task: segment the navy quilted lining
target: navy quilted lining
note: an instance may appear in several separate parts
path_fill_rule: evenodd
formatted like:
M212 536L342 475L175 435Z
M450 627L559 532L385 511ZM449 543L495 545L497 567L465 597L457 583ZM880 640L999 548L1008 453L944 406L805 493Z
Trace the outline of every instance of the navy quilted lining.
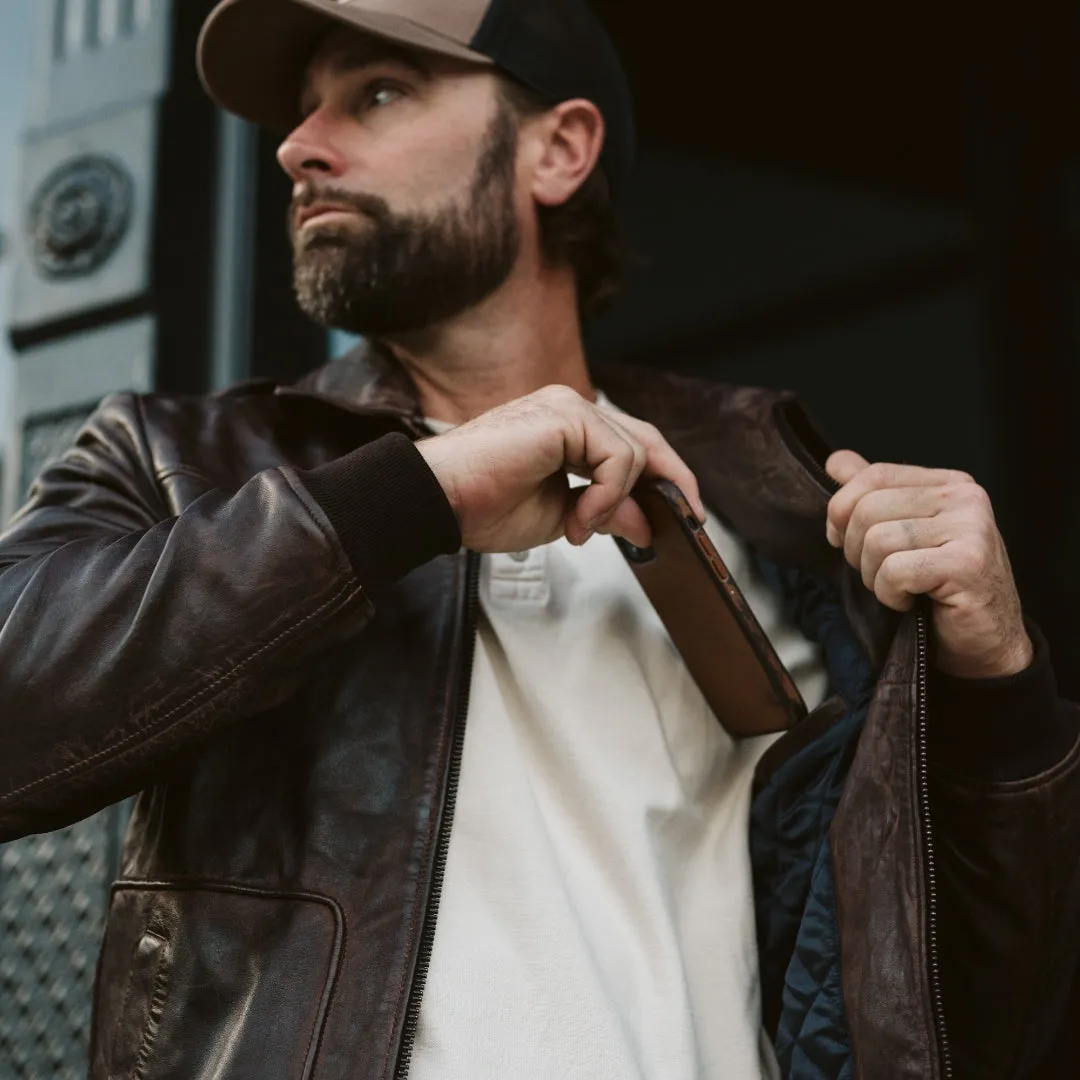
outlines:
M850 1080L854 1073L840 978L840 957L828 829L831 824L872 695L875 675L846 623L836 591L825 580L805 572L778 568L759 559L759 567L768 584L781 593L797 626L824 649L829 676L829 694L840 694L848 706L845 716L782 764L756 794L751 811L750 838L758 924L763 1020L774 1043L784 1080Z

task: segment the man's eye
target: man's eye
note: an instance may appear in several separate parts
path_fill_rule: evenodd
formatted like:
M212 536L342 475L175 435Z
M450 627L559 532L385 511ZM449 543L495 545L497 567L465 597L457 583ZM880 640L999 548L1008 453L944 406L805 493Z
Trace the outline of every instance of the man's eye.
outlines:
M380 107L388 104L402 96L402 90L396 86L385 83L377 83L369 87L365 96L366 104L373 106Z

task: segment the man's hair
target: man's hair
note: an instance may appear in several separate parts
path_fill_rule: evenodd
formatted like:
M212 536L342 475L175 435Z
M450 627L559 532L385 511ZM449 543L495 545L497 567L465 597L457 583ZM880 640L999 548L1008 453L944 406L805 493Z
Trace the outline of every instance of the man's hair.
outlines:
M538 206L538 212L542 253L548 264L557 266L570 265L575 275L579 311L583 319L601 313L618 294L622 284L626 260L624 240L604 169L598 164L571 198L559 206ZM539 94L510 76L500 73L498 80L503 101L520 120L547 112L551 106Z

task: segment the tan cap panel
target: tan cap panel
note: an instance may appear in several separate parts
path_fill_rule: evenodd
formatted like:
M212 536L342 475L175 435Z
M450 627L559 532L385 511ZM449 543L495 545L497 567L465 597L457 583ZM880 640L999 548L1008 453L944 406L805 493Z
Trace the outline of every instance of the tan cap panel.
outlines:
M256 124L284 133L300 122L299 101L306 67L320 38L336 25L346 25L396 43L488 66L492 60L468 47L484 15L488 0L260 0L223 0L207 19L198 43L198 71L207 90L221 107Z
M467 46L475 37L489 5L489 0L328 0L329 4L356 11L361 20L365 12L393 15L441 33L451 40Z

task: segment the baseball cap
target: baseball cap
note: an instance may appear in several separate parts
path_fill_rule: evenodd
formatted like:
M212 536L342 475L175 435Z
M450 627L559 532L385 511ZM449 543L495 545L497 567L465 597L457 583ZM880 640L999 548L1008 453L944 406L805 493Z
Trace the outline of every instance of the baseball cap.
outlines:
M305 70L321 38L340 23L393 43L500 69L530 88L552 105L576 97L592 101L604 116L607 133L601 162L612 188L618 190L631 170L636 147L632 100L627 80L611 39L584 0L224 0L208 15L198 42L198 67L204 86L221 107L260 126L286 133L302 122L299 106Z

